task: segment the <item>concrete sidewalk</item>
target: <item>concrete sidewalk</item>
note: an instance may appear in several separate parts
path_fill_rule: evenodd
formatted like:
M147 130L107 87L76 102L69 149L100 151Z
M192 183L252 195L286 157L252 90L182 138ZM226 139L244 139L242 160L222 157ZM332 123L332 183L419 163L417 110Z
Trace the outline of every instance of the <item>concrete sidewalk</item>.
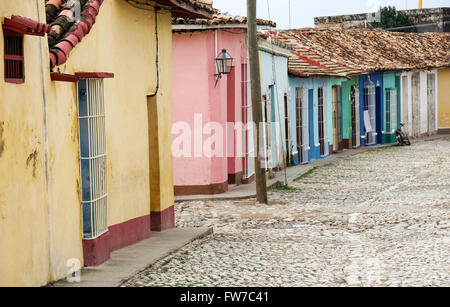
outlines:
M118 286L124 281L139 272L145 269L159 260L175 252L189 243L213 233L212 228L185 228L183 229L174 229L161 232L152 232L152 237L137 244L114 251L111 255L111 259L101 266L83 268L81 272L81 283L70 283L65 280L47 285L53 287L114 287Z
M396 146L395 142L394 144L388 144L366 147L362 147L355 149L346 149L339 153L330 155L328 158L314 161L308 164L294 166L286 168L286 175L288 184L292 182L301 175L316 167L332 163L340 159L363 153L370 150L386 147ZM195 201L227 200L235 200L251 198L256 198L256 185L254 181L252 184L238 185L229 185L229 189L226 193L211 195L201 195L179 196L174 197L176 202ZM266 181L269 189L278 182L285 183L285 175L284 170L275 173L275 178ZM435 135L433 136L412 139L412 144L425 141L430 141L449 136L447 135Z

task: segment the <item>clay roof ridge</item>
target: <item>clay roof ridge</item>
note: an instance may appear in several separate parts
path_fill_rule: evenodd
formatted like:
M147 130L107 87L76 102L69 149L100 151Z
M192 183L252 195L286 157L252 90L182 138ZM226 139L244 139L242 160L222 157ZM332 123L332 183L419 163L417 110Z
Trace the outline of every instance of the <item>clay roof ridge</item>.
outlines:
M104 0L80 0L64 2L60 0L51 0L46 3L47 18L52 18L52 12L55 19L51 22L52 32L49 36L50 58L50 66L53 67L64 64L67 60L68 56L73 49L91 30L95 22L101 6ZM77 9L81 9L81 15L79 20L77 20L75 14Z

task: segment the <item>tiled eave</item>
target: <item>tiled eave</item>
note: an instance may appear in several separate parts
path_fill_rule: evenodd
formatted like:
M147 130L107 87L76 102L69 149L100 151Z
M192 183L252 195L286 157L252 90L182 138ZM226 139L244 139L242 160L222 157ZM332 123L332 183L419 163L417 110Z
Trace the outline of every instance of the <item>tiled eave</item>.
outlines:
M164 6L168 8L172 11L172 16L179 18L211 18L215 11L211 6L200 2L195 0L153 0L155 1L147 0L123 0L132 4L141 5L148 5L153 6L157 4Z
M218 29L247 29L247 25L245 24L227 24L205 25L195 25L179 24L175 24L177 25L172 25L172 31L176 32L191 31L215 30ZM272 29L272 27L263 25L264 26L257 26L258 31L259 30L267 30Z

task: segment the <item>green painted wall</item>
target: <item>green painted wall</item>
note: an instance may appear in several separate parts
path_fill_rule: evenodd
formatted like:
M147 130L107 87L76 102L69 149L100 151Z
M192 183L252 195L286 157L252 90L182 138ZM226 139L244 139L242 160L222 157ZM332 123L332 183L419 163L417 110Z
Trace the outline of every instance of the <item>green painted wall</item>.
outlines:
M342 85L343 105L343 139L352 139L352 119L350 93L351 95L351 86L355 85L359 91L359 76L355 76L350 80L345 80Z

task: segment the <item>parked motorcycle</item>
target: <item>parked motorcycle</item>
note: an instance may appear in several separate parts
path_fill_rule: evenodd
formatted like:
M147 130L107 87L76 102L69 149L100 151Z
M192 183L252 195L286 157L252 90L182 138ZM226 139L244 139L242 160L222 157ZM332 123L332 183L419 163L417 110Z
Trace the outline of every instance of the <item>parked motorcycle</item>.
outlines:
M391 132L395 133L397 141L399 146L410 146L411 144L409 139L402 129L404 125L403 123L399 125L402 126L398 129L395 129Z

